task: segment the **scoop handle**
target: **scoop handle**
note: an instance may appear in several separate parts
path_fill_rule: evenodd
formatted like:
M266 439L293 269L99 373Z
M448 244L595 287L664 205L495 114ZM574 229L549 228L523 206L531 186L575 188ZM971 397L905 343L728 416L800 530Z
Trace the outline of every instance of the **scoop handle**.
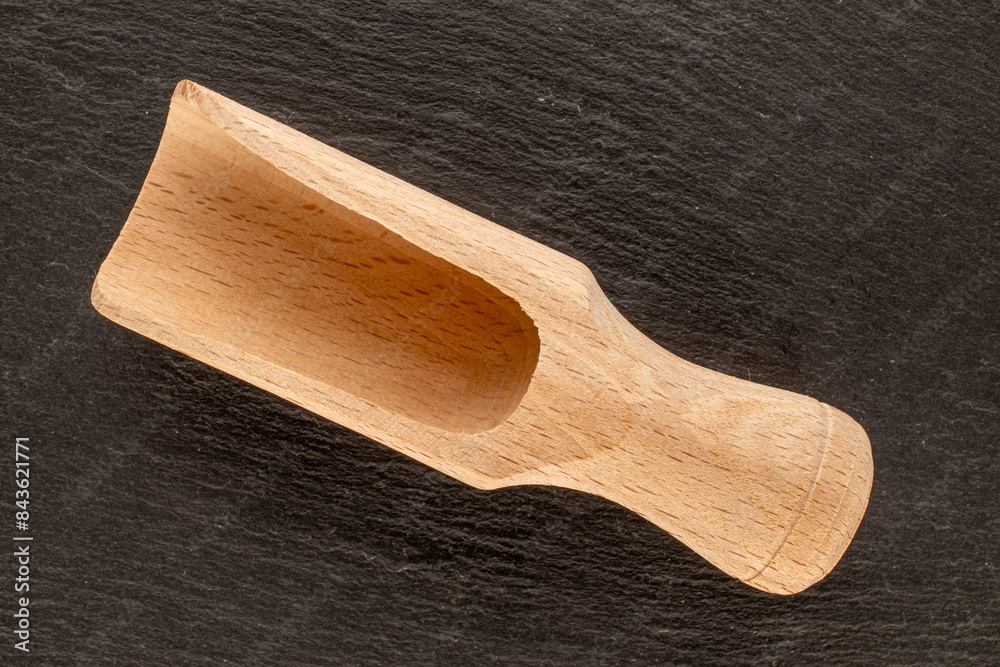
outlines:
M830 572L847 548L865 512L873 478L871 447L864 429L847 414L809 397L731 377L681 360L619 320L624 336L615 336L645 371L630 394L645 397L632 407L631 425L625 437L606 453L548 470L562 485L600 495L631 509L677 537L720 569L752 586L772 593L791 594L807 588Z

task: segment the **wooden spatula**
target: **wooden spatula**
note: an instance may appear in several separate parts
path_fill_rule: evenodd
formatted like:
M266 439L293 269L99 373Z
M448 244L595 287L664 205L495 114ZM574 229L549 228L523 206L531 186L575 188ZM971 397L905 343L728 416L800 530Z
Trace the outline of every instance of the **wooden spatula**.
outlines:
M270 391L483 490L521 484L558 485L597 494L628 507L671 533L728 574L764 591L786 594L801 591L827 574L845 551L865 511L872 479L871 449L864 430L847 415L814 399L729 377L681 360L650 341L616 312L584 264L511 232L186 80L174 92L161 144L131 215L94 281L92 299L96 309L115 322Z

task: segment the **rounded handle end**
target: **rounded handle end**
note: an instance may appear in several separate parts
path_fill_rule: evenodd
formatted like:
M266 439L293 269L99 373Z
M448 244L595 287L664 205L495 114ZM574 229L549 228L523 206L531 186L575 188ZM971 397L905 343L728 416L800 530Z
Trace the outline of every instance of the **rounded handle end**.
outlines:
M748 577L740 577L745 583L770 593L789 594L800 592L826 576L837 563L852 540L866 510L873 478L873 465L870 442L863 428L848 415L824 404L829 428L825 451L813 484L797 519L788 529L785 538L769 561Z

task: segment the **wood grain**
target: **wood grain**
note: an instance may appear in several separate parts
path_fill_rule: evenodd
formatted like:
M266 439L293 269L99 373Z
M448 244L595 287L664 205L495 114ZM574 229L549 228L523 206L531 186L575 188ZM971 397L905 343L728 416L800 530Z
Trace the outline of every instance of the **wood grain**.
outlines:
M475 487L489 489L518 484L552 484L594 493L626 506L677 537L719 568L761 590L785 594L798 592L824 577L840 559L864 514L873 477L870 446L863 429L846 415L813 399L719 374L669 354L630 325L609 302L585 265L414 187L191 82L178 83L156 158L129 219L94 282L92 301L108 318L379 441Z

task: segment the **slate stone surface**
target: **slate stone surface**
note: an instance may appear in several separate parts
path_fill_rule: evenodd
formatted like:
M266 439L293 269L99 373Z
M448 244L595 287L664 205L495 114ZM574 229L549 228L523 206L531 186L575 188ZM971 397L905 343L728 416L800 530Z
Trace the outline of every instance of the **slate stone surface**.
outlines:
M13 650L14 558L4 557L0 581L0 663L52 665L627 665L1000 664L1000 462L1000 30L997 3L871 2L560 2L53 2L0 2L0 213L3 256L0 541L13 545L13 438L31 437L31 654ZM871 436L876 473L869 511L844 559L827 579L796 597L773 597L727 578L669 535L605 500L561 489L526 487L480 493L397 453L110 323L89 306L90 283L130 210L158 144L172 87L188 77L408 181L587 263L620 311L657 342L686 359L731 374L814 396L855 416Z

